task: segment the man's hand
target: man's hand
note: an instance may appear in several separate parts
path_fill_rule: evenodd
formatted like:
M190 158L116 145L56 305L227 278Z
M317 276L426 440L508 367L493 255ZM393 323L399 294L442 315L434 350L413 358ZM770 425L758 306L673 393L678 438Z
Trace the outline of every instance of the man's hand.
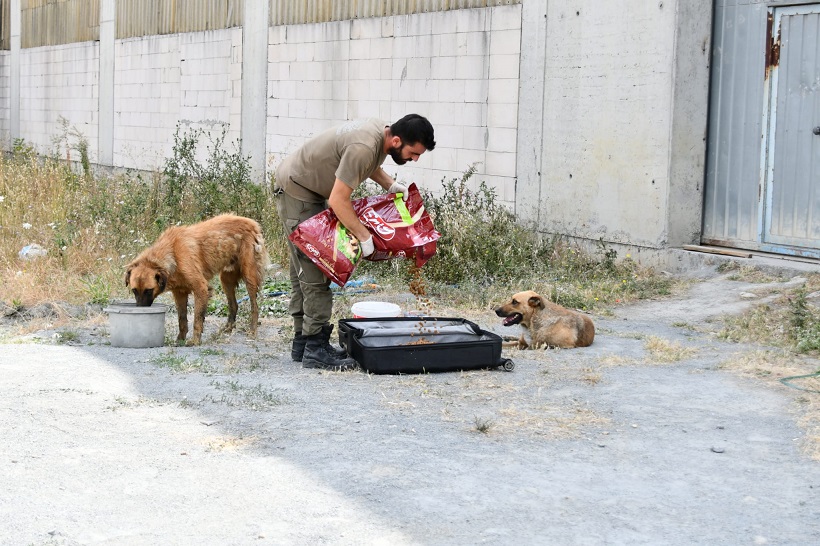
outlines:
M408 196L408 188L405 186L397 182L393 182L391 186L388 188L387 193L401 193L403 201L407 202Z
M362 257L366 257L370 255L374 252L374 244L371 235L365 240L361 240L359 245L362 252Z

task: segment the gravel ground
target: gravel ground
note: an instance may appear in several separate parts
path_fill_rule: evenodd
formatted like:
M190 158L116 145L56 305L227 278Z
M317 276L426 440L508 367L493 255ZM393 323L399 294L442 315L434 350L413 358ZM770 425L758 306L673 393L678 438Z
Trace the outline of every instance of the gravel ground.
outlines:
M679 297L618 308L614 316L594 318L599 335L587 349L504 352L517 365L513 373L495 370L400 376L316 372L291 362L284 321L264 319L257 340L249 340L240 332L227 339L208 339L222 320L208 317L204 346L127 349L108 346L105 315L58 328L46 322L23 337L8 334L21 325L3 321L6 343L0 346L0 427L6 436L0 451L3 485L0 489L0 542L13 545L136 544L500 544L779 544L820 544L820 465L807 454L808 434L797 425L796 399L819 395L739 376L722 368L722 363L761 347L724 343L697 327L724 313L739 313L780 285L751 285L711 273ZM650 335L691 351L679 361L659 362L645 348ZM507 334L491 311L477 311L471 319L488 329ZM57 343L55 333L71 331L71 342Z

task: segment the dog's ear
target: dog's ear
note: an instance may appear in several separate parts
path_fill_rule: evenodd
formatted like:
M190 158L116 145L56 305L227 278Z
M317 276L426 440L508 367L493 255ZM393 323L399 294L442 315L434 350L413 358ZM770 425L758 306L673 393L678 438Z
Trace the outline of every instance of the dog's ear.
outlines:
M132 270L133 269L129 267L126 272L125 277L125 286L128 287L130 286L130 278Z
M542 309L544 308L544 304L542 299L540 296L536 295L537 296L531 296L528 301L529 306L533 308Z
M164 292L167 284L168 277L168 273L164 270L158 270L155 275L155 279L157 283L158 289L157 294Z
M177 264L173 254L173 252L169 252L162 261L157 263L157 268L164 270L166 277L175 273L177 266Z

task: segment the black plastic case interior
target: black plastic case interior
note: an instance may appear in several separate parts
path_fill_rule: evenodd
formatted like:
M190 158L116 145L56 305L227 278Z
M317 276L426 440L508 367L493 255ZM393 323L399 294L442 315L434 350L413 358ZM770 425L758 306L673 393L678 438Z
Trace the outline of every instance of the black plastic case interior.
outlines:
M483 330L477 325L465 319L457 318L422 317L400 317L396 318L353 318L340 320L338 327L340 345L367 371L376 374L438 372L502 367L509 372L514 366L511 360L501 358L502 339L497 334Z

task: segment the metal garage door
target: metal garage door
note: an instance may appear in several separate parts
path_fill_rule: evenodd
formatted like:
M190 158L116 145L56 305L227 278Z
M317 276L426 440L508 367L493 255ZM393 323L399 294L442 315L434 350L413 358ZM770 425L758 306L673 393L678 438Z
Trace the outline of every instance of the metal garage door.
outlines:
M703 242L720 245L820 258L820 134L820 86L820 4L816 3L789 6L761 0L718 0L715 5L715 27L710 106L710 125L704 209Z
M768 148L766 156L766 167L763 241L775 245L786 245L819 249L820 245L820 64L820 5L774 8L771 55L780 55L770 61L771 70L769 91Z

